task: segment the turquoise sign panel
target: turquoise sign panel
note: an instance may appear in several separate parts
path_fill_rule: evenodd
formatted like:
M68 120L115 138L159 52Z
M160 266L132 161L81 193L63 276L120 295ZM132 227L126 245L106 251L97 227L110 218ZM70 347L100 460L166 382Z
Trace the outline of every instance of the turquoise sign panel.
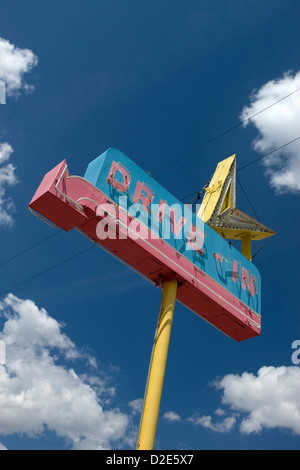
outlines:
M234 247L200 219L193 211L191 206L182 204L178 199L118 149L110 148L88 165L84 178L94 185L112 201L130 214L142 224L149 228L151 237L160 237L175 250L190 261L233 295L239 299L251 309L260 314L261 308L261 279L257 268Z

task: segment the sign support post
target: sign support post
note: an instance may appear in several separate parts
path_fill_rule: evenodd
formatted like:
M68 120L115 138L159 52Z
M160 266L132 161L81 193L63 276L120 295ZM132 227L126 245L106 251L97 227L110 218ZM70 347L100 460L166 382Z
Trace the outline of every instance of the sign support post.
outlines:
M246 234L241 240L241 250L243 255L244 255L250 262L252 258L251 249L251 236Z
M137 446L137 450L153 450L157 425L161 397L165 372L169 344L172 324L178 284L177 280L172 280L164 283L162 297L162 304L156 333L148 380L146 393Z

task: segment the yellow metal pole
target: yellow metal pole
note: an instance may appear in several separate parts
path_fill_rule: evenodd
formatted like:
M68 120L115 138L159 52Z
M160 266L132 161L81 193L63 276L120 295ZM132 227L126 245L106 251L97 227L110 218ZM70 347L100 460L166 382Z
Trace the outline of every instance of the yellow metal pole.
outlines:
M250 235L246 235L246 236L242 238L241 243L241 250L243 255L251 261L252 260L251 243L251 237Z
M162 297L161 309L155 339L146 392L137 446L137 450L152 450L154 446L155 437L161 398L167 358L169 344L178 284L176 280L172 280L164 283Z

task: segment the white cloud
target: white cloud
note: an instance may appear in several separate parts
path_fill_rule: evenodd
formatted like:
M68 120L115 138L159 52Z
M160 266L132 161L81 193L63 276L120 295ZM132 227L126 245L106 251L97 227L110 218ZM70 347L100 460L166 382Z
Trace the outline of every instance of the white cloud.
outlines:
M202 415L204 416L194 416L190 418L188 418L188 421L192 422L193 424L202 426L216 432L224 433L232 430L236 422L236 418L232 416L224 418L223 420L219 422L213 423L212 418L213 417L206 415Z
M128 405L131 409L132 410L132 414L137 414L142 412L144 400L142 398L138 398L138 399L133 400L128 403Z
M10 156L13 152L13 149L9 143L5 142L5 143L0 144L0 165L8 160L9 160Z
M269 152L298 137L299 137L300 121L300 90L266 110L245 123L245 126L251 122L258 129L258 135L253 144L254 149L261 155ZM271 187L278 193L289 192L300 193L300 140L287 146L262 160L269 178ZM250 98L250 105L243 108L240 118L243 121L287 95L300 88L300 70L296 73L288 72L284 74L282 78L270 81L265 84L258 90L254 90Z
M287 367L283 366L279 367L266 366L259 369L257 375L246 372L240 375L229 374L219 381L212 383L216 388L223 390L222 403L229 406L229 410L219 408L213 413L223 420L214 422L212 416L195 414L186 420L196 425L202 426L215 432L230 432L237 424L243 434L259 433L265 428L285 428L300 436L300 368L296 366Z
M216 409L218 410L215 410L214 414L221 417L222 416L226 415L226 411L220 408Z
M23 75L31 71L33 67L37 65L38 59L30 49L21 49L12 44L7 40L0 38L0 82L5 84L5 93L9 96L18 96L22 90L28 93L35 88L23 81ZM6 190L8 186L14 185L17 181L15 173L16 168L11 164L7 164L0 168L0 225L13 225L13 218L12 214L15 210L14 205L11 199L6 197ZM8 142L0 143L0 164L2 165L10 159L13 149Z
M17 181L15 174L15 170L16 168L11 164L9 164L5 166L0 168L0 187L2 190L4 186L13 186Z
M6 165L0 167L0 225L6 225L11 226L13 223L13 217L12 215L15 210L14 205L11 198L7 197L6 194L7 187L15 185L17 182L17 178L15 174L16 167L10 163L6 163ZM5 142L5 143L0 144L0 164L8 161L13 151L13 149L9 143Z
M227 375L218 383L218 387L224 390L222 399L223 403L228 405L237 412L246 413L246 417L242 418L240 429L244 433L248 434L261 431L264 428L275 428L279 427L286 428L300 435L300 368L295 366L287 367L269 367L265 366L260 369L256 376L250 373L246 372L241 375Z
M173 411L168 411L170 412L165 412L163 416L164 419L171 422L177 421L181 421L181 419L179 415Z
M0 80L4 80L6 87L6 92L8 96L18 96L21 90L28 92L32 91L34 88L33 86L23 82L23 75L31 71L33 67L37 65L38 59L32 51L28 49L21 49L12 44L7 40L0 38Z
M77 350L74 344L62 331L62 326L43 309L39 309L31 300L22 300L10 294L0 304L0 316L4 317L5 321L0 340L6 344L6 364L0 375L0 435L9 435L15 433L37 436L43 433L46 428L53 431L72 445L74 449L108 449L113 443L117 445L129 440L129 418L118 409L110 408L104 409L104 403L113 396L115 391L110 385L109 379L86 375L82 378L71 368L66 367L67 362L86 358L91 366L96 364Z

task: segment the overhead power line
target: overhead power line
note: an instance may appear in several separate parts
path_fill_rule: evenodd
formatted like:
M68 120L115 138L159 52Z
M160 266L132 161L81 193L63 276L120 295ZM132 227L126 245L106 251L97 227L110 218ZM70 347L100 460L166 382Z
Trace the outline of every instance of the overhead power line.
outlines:
M207 141L188 153L168 164L153 174L153 176L156 176L167 169L185 159L197 152L206 146L212 143L232 131L241 126L263 112L289 97L300 90L299 88L288 94L261 110L246 119L226 130L220 134Z
M290 141L275 149L265 154L258 158L251 161L245 165L237 169L237 171L240 171L253 164L263 159L281 149L295 142L300 139L300 136Z
M241 189L249 204L249 206L250 206L258 221L260 222L260 220L258 215L246 192L242 185L242 184L239 178L237 176L237 180Z
M0 296L4 295L27 283L35 279L52 270L77 257L82 254L94 248L97 245L93 245L88 248L77 253L71 256L52 266L51 266L43 271L25 280L5 291L0 293Z
M18 257L22 255L31 250L42 243L53 237L62 231L60 230L59 230L44 238L27 248L8 259L0 264L0 268L12 261Z
M300 136L296 138L269 152L249 162L243 166L237 169L237 171L240 171L253 164L265 158L279 150L299 140L300 138ZM182 201L191 197L199 192L199 188L191 193L185 196L180 199Z

